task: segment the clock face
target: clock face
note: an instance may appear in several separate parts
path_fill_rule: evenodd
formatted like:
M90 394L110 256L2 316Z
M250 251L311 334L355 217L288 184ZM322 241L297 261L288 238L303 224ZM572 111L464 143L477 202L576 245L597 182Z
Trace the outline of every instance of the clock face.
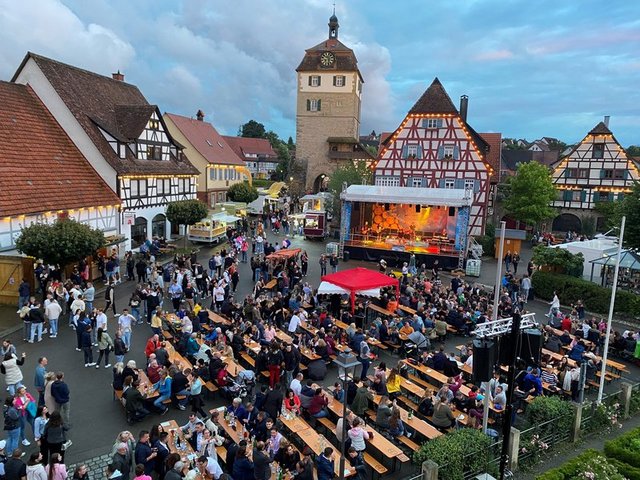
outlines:
M321 55L320 59L321 65L326 67L327 66L332 66L335 61L335 57L333 53L329 52L325 52Z

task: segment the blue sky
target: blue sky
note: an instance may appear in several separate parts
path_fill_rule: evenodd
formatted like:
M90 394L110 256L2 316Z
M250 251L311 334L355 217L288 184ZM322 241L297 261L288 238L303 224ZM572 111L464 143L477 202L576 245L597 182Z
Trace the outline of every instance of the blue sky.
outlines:
M355 50L365 82L362 111L362 133L393 130L434 77L438 76L456 104L463 93L470 96L469 123L478 131L502 132L503 136L534 138L550 135L571 143L579 140L605 115L611 115L611 128L623 146L640 143L640 3L635 0L583 1L536 0L406 0L395 2L372 0L337 1L336 9L340 24L340 39ZM200 108L221 132L234 135L239 125L253 117L285 138L295 134L295 70L306 49L325 39L333 2L322 0L59 0L0 0L0 78L9 80L25 53L29 50L107 75L119 69L126 74L126 80L139 86L150 102L159 104L161 110L192 116Z

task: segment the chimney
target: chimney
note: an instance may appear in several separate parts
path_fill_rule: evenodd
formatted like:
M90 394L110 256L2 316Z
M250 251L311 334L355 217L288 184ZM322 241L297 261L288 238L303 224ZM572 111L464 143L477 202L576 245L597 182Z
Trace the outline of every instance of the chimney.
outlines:
M466 95L462 95L460 99L460 107L459 112L462 119L465 123L467 121L468 103L468 96Z
M203 121L205 116L204 112L203 111L199 109L196 114L196 117L198 121Z
M112 73L112 78L117 81L124 81L124 74L120 73L119 69L117 72L118 73Z
M606 127L609 127L609 123L610 117L611 116L608 115L604 116L604 123Z

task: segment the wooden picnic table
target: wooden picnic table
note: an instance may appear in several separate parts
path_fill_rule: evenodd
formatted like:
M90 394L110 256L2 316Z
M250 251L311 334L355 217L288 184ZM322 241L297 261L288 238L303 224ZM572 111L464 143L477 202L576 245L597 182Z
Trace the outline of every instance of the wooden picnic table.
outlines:
M391 312L373 303L369 303L366 308L368 308L375 311L380 314L386 316L393 316L395 312Z
M159 391L155 390L153 384L149 379L146 373L143 369L138 369L137 373L140 383L138 389L142 395L146 399L153 399L159 396Z
M301 417L294 415L290 418L286 418L284 415L280 415L279 419L286 428L293 433L297 433L302 430L309 428L311 428Z
M398 405L396 405L400 412L403 423L421 434L428 439L433 439L442 435L442 433L425 421L418 418L414 415L413 418L409 419L409 413L405 409ZM381 395L374 395L374 400L375 405L379 405L381 399Z
M217 324L222 324L227 326L231 326L232 322L229 320L212 311L207 309L208 315L209 320L214 323Z
M415 315L417 312L416 310L407 306L399 304L398 307L398 309L402 311L411 315Z
M420 364L413 364L409 362L405 359L401 360L406 366L422 373L426 375L430 378L434 380L441 385L447 384L448 377L442 373L436 370L432 369ZM460 390L464 396L469 396L470 388L465 385L461 385Z
M302 355L303 356L311 361L322 359L322 357L313 352L313 350L308 347L300 347L299 350Z
M170 434L167 440L167 446L170 452L179 454L181 456L187 456L191 460L195 457L195 453L191 445L185 437L184 433L175 420L172 420L163 422L160 424L166 432ZM177 435L180 440L180 449L177 448L175 439Z
M323 451L323 449L329 446L334 447L322 434L320 434L313 429L311 427L297 431L296 433L300 438L316 455L320 455ZM340 460L341 456L339 452L336 452L334 458L334 471L338 477L339 476ZM350 476L355 473L355 469L350 466L350 462L345 457L345 476Z
M236 421L235 429L230 426L228 421L224 418L225 407L218 407L220 408L210 410L211 415L214 411L219 411L218 419L218 423L226 433L234 442L239 443L242 439L242 434L243 430L242 425L240 421Z
M276 329L276 338L277 338L281 341L288 344L292 344L293 342L293 338L289 335L283 331L279 329Z

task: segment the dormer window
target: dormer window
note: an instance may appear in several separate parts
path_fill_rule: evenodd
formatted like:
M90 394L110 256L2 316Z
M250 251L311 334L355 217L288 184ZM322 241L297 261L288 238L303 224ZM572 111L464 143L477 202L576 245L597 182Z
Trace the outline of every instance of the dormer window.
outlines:
M434 118L430 118L428 119L423 119L422 124L423 128L428 129L434 129L441 128L443 125L443 120L441 119Z
M151 119L149 122L149 128L152 130L159 130L160 128L160 121L155 119Z
M408 157L416 157L418 152L418 145L414 144L409 144L407 147L407 151Z
M150 160L162 160L162 150L160 146L154 146L151 145L147 146L147 159Z

